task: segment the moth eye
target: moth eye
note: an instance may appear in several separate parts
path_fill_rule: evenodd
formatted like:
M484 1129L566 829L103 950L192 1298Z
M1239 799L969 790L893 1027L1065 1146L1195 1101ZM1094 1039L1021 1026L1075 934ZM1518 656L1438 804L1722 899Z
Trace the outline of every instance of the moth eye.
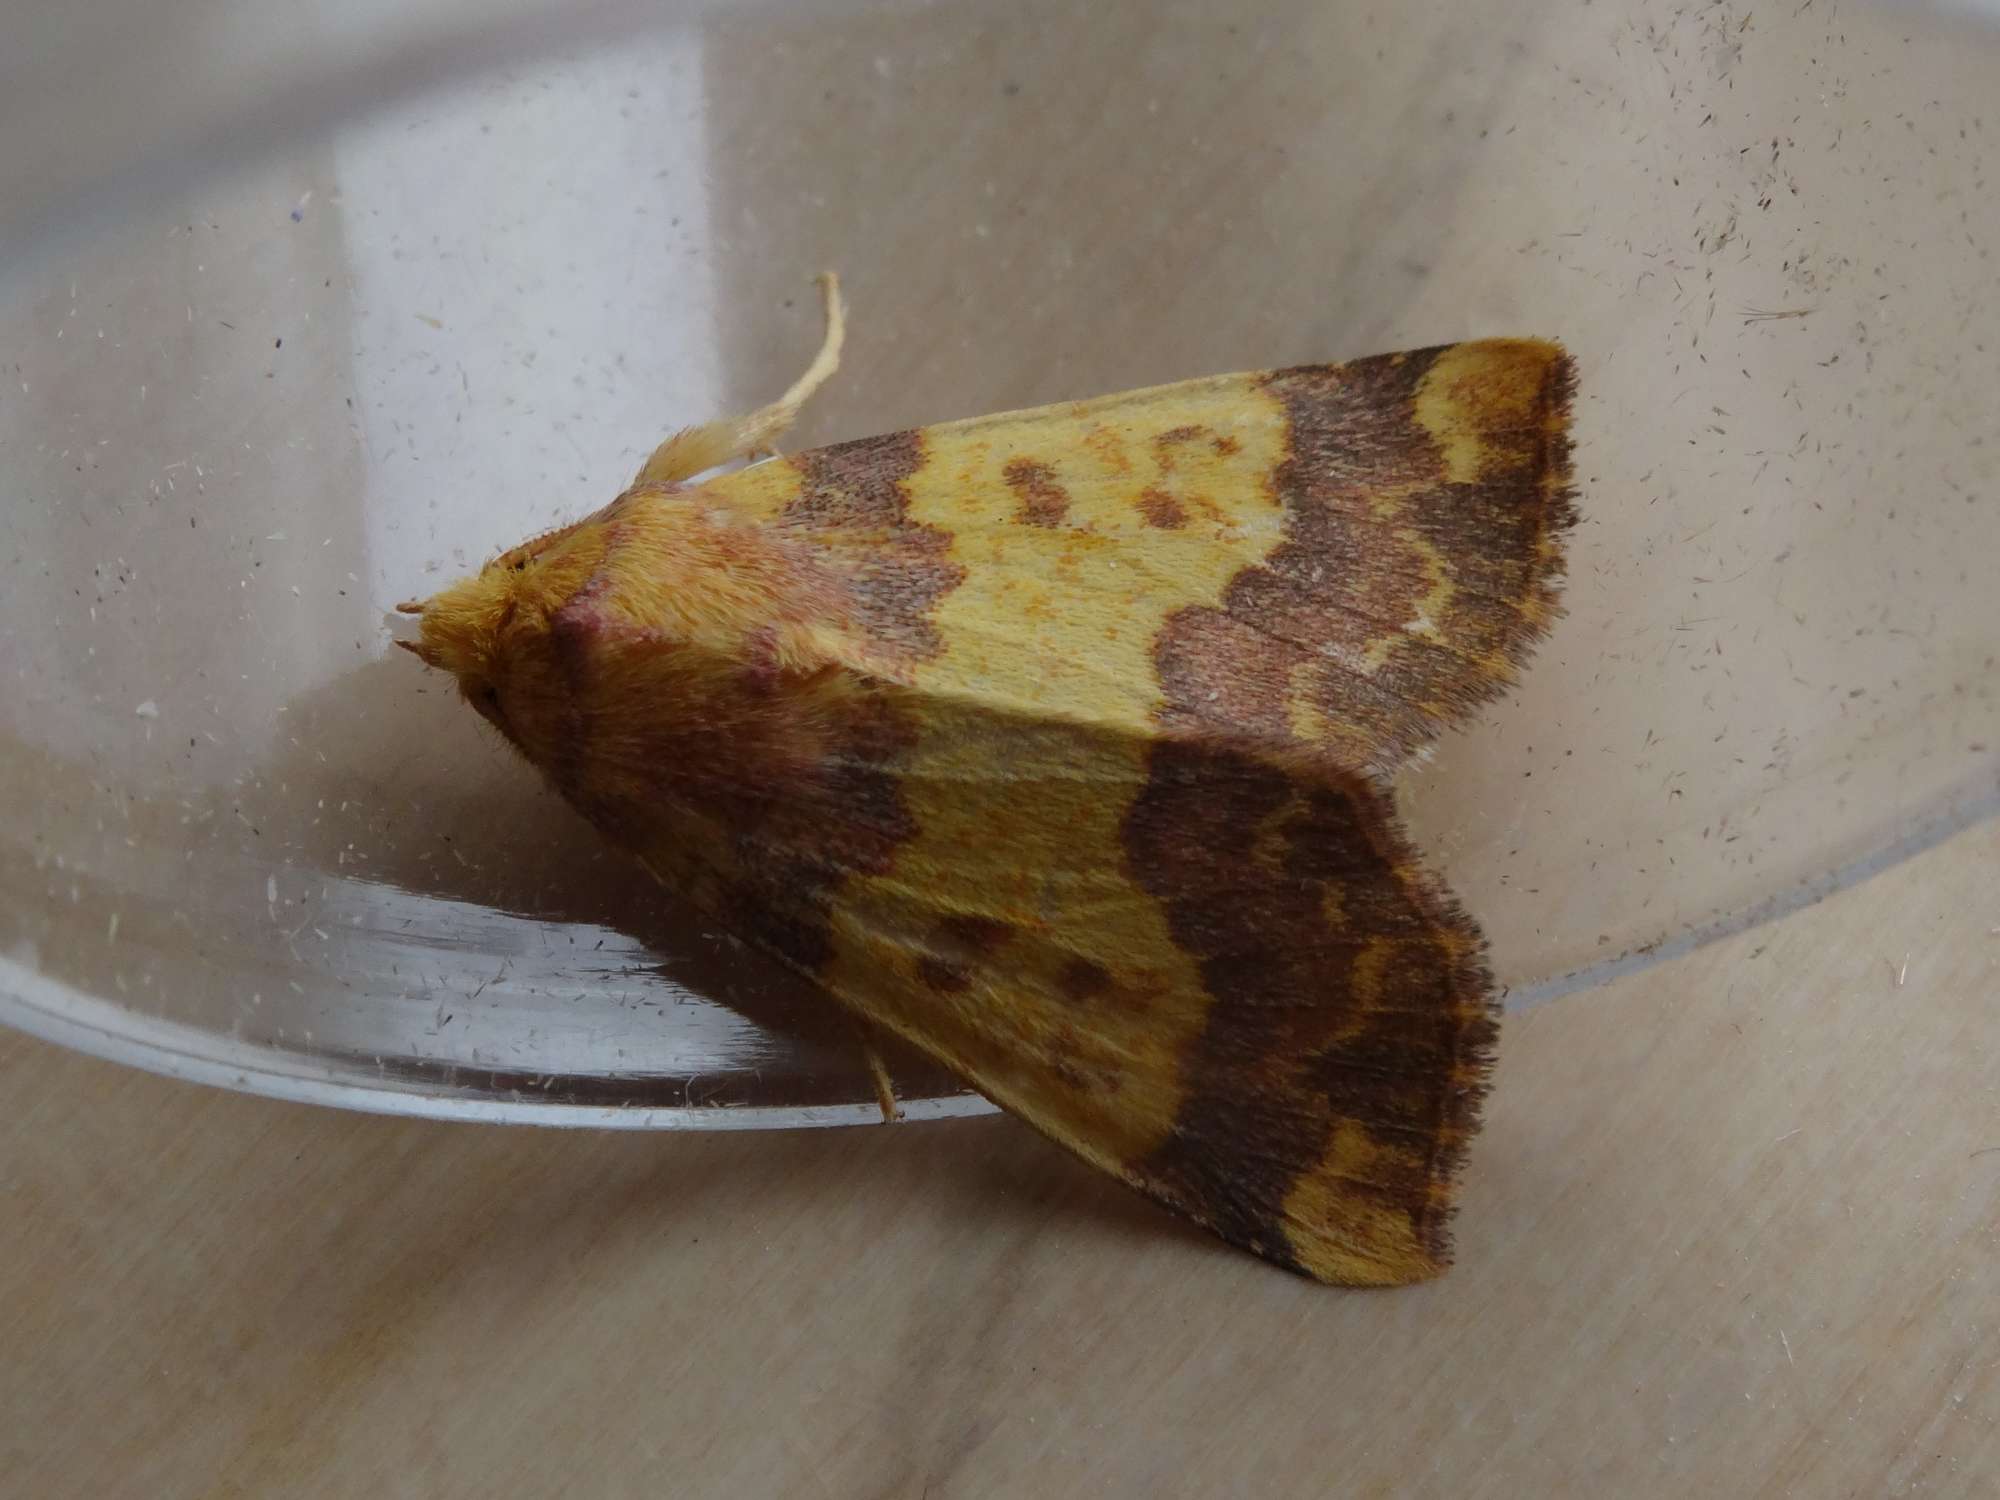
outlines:
M496 717L501 715L500 695L496 686L486 681L475 685L467 685L462 689L466 700L483 713Z
M525 556L516 560L513 566L513 570L517 572L524 571L529 561Z

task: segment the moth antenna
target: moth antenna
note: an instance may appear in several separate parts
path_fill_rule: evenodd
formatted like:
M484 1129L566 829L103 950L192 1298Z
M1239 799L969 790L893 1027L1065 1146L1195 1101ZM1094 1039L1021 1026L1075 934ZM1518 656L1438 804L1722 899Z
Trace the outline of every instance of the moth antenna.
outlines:
M655 450L635 477L635 485L672 484L770 446L793 423L803 405L837 370L844 339L845 309L836 274L828 270L815 279L821 291L825 325L822 346L805 371L778 400L747 415L684 429L671 436Z

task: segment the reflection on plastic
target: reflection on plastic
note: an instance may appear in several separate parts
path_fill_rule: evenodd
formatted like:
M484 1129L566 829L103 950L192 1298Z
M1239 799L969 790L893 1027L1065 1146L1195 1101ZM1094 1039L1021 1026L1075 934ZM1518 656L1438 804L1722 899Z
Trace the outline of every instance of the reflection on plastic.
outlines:
M808 274L840 265L855 312L845 366L794 439L806 444L1177 378L1511 332L1561 336L1582 364L1578 459L1584 506L1563 621L1518 693L1405 777L1415 831L1485 926L1516 1001L1543 997L1805 899L2000 806L1999 633L1984 562L2000 552L1990 392L2000 387L2000 314L1988 292L2000 214L1975 116L2000 83L1993 33L1891 11L1543 7L1375 20L1357 49L1358 10L1299 2L1244 25L1230 6L1166 31L1129 16L868 6L719 20L425 97L93 241L87 254L8 282L0 389L0 1019L131 1062L283 1095L422 1112L655 1125L874 1119L871 1087L842 1017L658 899L387 640L383 611L528 532L603 504L669 427L741 407L784 385L814 338ZM914 1113L980 1107L907 1056L896 1071ZM30 182L0 178L6 229Z

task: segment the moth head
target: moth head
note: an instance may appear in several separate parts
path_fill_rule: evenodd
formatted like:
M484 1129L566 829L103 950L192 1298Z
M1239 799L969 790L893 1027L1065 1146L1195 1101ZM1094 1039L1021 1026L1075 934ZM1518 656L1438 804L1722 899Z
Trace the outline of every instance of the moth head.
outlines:
M396 644L418 656L425 664L454 674L467 701L490 720L497 711L500 643L503 631L516 610L515 574L489 570L462 580L424 601L399 604L397 611L419 617L420 637L414 640L398 638Z
M583 522L543 533L493 558L475 575L460 580L425 601L407 601L396 606L397 612L418 617L420 637L395 642L432 667L453 673L466 700L486 718L501 725L500 695L507 675L506 650L509 628L523 604L534 606L549 589L545 559L588 522Z

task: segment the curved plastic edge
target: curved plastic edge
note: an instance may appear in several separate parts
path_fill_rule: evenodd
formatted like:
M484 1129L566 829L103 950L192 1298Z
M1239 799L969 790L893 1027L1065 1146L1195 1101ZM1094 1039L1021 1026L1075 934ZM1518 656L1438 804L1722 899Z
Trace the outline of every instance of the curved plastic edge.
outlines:
M451 1120L596 1129L668 1130L683 1129L730 1130L831 1127L882 1122L876 1102L806 1106L672 1106L571 1104L532 1095L499 1096L443 1085L428 1089L405 1080L377 1082L363 1073L295 1054L261 1052L192 1027L140 1016L32 971L15 960L0 958L0 1024L85 1054L159 1075L274 1099L384 1114ZM980 1116L998 1111L979 1094L900 1099L906 1121Z
M168 1077L281 1100L404 1116L579 1128L652 1130L809 1128L879 1123L880 1108L872 1101L810 1106L676 1106L572 1104L526 1094L499 1096L447 1085L425 1088L403 1080L392 1082L294 1054L259 1052L189 1026L144 1017L39 974L17 960L0 957L0 1024L79 1052ZM1618 958L1507 992L1503 1008L1510 1014L1657 964L1791 913L1891 867L2000 812L2000 782L1915 825L1902 837L1766 900ZM997 1112L995 1106L976 1093L899 1100L907 1121L973 1117Z
M1504 1013L1513 1014L1644 969L1791 914L1852 886L1946 841L1955 835L2000 814L2000 780L1994 786L1952 802L1934 816L1919 821L1903 835L1860 856L1755 903L1611 959L1506 991L1502 1001Z

